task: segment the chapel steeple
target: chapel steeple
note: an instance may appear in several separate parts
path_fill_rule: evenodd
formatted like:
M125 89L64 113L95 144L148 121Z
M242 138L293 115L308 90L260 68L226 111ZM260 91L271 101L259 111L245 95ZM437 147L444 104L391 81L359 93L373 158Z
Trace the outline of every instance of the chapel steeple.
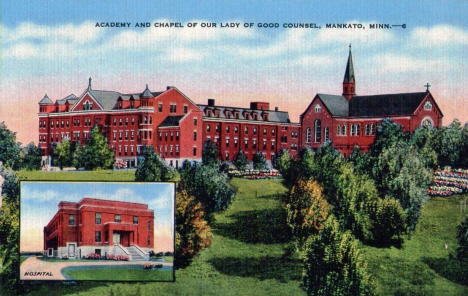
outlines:
M343 83L343 96L349 101L350 101L352 97L356 95L355 90L355 79L353 63L352 59L351 44L349 46L349 54L347 63Z

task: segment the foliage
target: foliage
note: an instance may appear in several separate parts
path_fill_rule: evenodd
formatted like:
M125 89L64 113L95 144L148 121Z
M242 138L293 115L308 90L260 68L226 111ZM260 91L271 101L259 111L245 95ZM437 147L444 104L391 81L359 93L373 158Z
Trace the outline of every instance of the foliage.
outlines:
M416 147L421 156L423 161L426 166L432 169L436 169L439 164L439 160L438 160L440 148L440 140L441 130L434 127L428 126L421 126L414 131L409 142L412 145Z
M324 225L324 228L316 235L310 236L306 243L304 258L304 267L303 278L304 286L307 291L308 295L375 295L375 285L366 269L366 264L363 260L361 252L358 246L358 242L349 231L342 233L339 229L339 224L331 214Z
M371 226L371 222L367 208L368 204L379 199L377 190L372 180L366 175L361 175L355 172L351 163L346 163L341 166L341 174L337 176L335 183L336 188L336 194L328 196L328 201L335 205L332 211L339 222L342 229L350 230L354 236L365 241L372 239L372 235L370 231Z
M239 152L234 156L233 163L235 165L236 169L242 171L246 169L247 165L247 159L243 150L239 150Z
M175 265L178 267L183 267L189 265L190 261L202 250L210 246L212 234L210 227L204 218L205 212L202 205L192 196L188 194L183 190L179 190L177 193L175 214L176 218L175 259Z
M182 188L186 190L188 194L193 195L205 208L207 219L211 223L213 214L225 210L231 203L235 196L235 192L229 183L230 179L226 174L220 171L217 167L205 165L199 165L195 162L192 164L185 160L181 167L180 174Z
M457 227L457 238L459 246L458 247L456 251L457 251L457 256L458 260L463 261L468 261L468 216L466 216Z
M157 154L155 152L152 146L146 146L138 160L138 165L135 174L135 181L149 182L160 181L171 181L174 177L174 173L172 169L166 165L163 159Z
M398 200L391 198L387 198L385 199L378 199L368 204L370 217L372 221L372 227L370 228L373 238L374 245L387 246L393 244L400 246L403 241L403 237L407 232L405 213Z
M459 167L461 163L466 162L466 150L468 143L464 142L464 135L463 130L459 121L455 119L448 127L443 128L440 132L440 141L439 162L440 166L452 166Z
M4 254L3 263L3 272L1 277L2 289L6 292L15 294L19 286L18 276L19 272L19 189L19 181L13 173L0 167L0 174L4 180L1 191L3 199L3 203L0 209L0 253Z
M69 139L64 139L58 144L54 150L56 157L55 159L58 164L60 168L60 170L63 170L63 167L72 165L73 159L73 154L71 142Z
M40 147L35 146L33 142L31 142L25 147L21 149L20 160L21 158L21 168L32 171L30 170L39 170L41 167L42 154L42 149L38 148Z
M387 196L392 197L398 200L406 213L407 225L411 231L415 229L422 207L428 200L427 189L432 177L431 171L425 167L424 163L415 148L403 142L400 142L393 146L385 149L379 156L376 165L375 163L373 173L376 184L381 196Z
M94 127L91 132L89 137L86 143L82 148L78 156L78 160L83 166L86 170L105 169L112 169L115 159L115 155L113 151L109 149L108 141L105 136L101 134L98 127Z
M0 122L0 162L2 162L4 166L13 169L18 169L20 164L20 143L16 143L16 134L8 129L4 122Z
M293 236L295 237L298 250L301 250L303 244L311 234L316 234L321 229L328 216L329 206L322 193L322 187L315 181L311 179L307 180L299 179L292 189L286 200L287 220L288 224L291 228Z
M372 170L371 158L369 153L361 153L361 151L358 145L355 145L348 159L352 164L353 162L354 169L358 174L365 175L363 174L369 175Z
M263 170L267 168L267 165L264 153L257 151L253 156L253 168L257 170Z
M378 157L383 150L395 145L400 142L405 142L408 138L408 133L403 131L403 127L399 124L390 119L384 118L380 126L377 126L375 139L369 150L371 157Z
M202 155L202 161L203 165L214 166L218 166L219 164L218 153L218 149L217 144L208 139L205 143L203 148Z

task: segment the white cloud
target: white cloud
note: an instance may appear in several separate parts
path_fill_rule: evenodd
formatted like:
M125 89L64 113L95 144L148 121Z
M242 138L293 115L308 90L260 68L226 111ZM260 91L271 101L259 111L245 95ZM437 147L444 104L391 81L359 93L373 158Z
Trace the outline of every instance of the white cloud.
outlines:
M452 68L452 63L442 57L437 57L424 59L420 57L413 57L409 55L401 55L393 54L389 53L389 54L382 55L374 57L375 63L373 63L377 66L382 73L389 72L394 72L398 73L407 72L434 71L447 70Z
M362 24L365 29L351 28L352 29L346 28L339 29L331 28L333 29L322 28L317 35L317 39L312 41L317 43L342 44L346 44L350 43L361 44L379 45L382 43L391 41L395 38L395 34L391 31L396 29L391 29L385 30L381 29L377 30L373 30L369 29L369 25L378 22L366 22L364 23L356 20L352 21L346 22L346 24Z
M418 46L433 47L448 45L452 46L455 44L464 45L468 45L468 31L455 26L447 25L437 25L430 28L424 27L418 27L413 30L411 34L411 42Z

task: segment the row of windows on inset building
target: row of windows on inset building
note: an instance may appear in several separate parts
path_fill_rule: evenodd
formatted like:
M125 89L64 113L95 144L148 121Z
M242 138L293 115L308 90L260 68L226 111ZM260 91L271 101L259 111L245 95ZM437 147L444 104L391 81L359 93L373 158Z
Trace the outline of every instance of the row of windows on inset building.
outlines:
M215 125L215 132L218 133L220 132L220 127L219 125ZM244 134L249 134L249 127L245 126L247 127L244 127ZM253 135L256 135L257 133L257 127L253 127L252 130ZM207 124L206 131L209 132L211 131L211 125L209 124ZM231 129L231 127L230 126L226 126L226 133L229 133ZM238 133L239 131L238 126L235 126L234 129L234 133ZM273 128L272 130L271 128L271 135L275 135L276 131L277 130ZM263 130L263 135L267 135L268 132L266 127ZM294 133L295 134L297 138L297 132L292 132L292 137L294 137Z
M314 142L319 143L322 139L322 133L321 120L317 119L314 123ZM350 124L350 136L361 136L361 124ZM366 124L364 132L366 136L375 135L375 124ZM337 127L337 135L347 135L347 124L339 124ZM324 137L325 141L330 140L330 136L329 127L324 127ZM309 143L311 142L311 129L309 126L306 130L306 142Z
M76 224L76 218L74 214L69 214L69 226L75 226ZM101 224L102 222L102 214L100 213L95 213L95 224ZM114 222L119 223L123 222L122 221L121 218L121 214L114 214ZM133 224L138 225L139 223L139 217L137 216L133 216ZM148 220L147 224L148 230L151 230L151 220Z

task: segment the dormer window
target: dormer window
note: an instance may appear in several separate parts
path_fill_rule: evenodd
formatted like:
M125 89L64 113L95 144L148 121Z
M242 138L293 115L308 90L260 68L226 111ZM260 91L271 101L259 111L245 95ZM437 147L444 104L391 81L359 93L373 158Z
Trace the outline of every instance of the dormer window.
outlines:
M424 106L424 109L427 110L432 110L433 106L430 100L427 100Z
M315 105L314 109L315 113L321 113L322 111L322 107L318 104L316 105Z
M130 108L132 108L133 110L134 106L134 99L130 99Z

